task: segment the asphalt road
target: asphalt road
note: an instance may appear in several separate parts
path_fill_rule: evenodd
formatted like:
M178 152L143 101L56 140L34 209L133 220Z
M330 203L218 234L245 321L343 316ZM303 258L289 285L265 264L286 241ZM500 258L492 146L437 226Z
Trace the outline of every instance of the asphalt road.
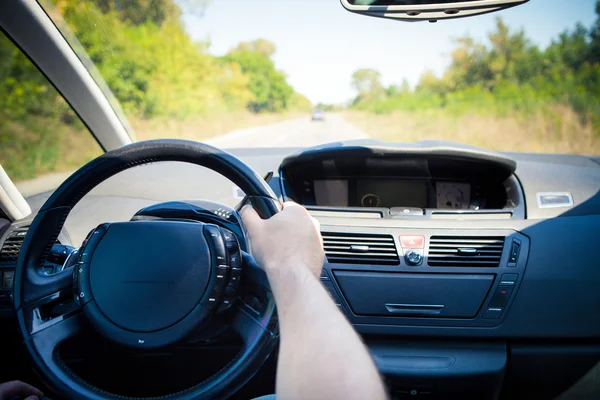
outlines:
M347 122L338 114L327 114L324 121L311 121L310 116L289 120L283 122L236 131L207 140L206 142L217 147L226 148L271 147L305 147L343 140L362 139L369 137L364 132Z

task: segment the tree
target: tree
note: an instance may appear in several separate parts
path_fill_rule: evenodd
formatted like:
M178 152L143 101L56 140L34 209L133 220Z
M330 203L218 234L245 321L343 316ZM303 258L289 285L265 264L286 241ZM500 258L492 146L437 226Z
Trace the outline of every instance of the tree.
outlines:
M368 97L378 92L383 92L383 86L381 83L381 75L378 71L371 69L364 68L358 70L353 73L352 78L352 86L357 90L359 97L363 98Z
M275 45L271 42L267 40L263 39L257 39L257 40L246 42L242 42L237 45L236 50L243 51L257 52L263 55L268 58L272 57L276 50Z
M248 87L253 96L252 100L248 102L247 108L253 112L277 112L285 110L293 103L292 98L294 91L292 87L287 83L286 76L281 72L276 70L274 63L269 56L275 53L275 45L268 41L261 39L249 42L243 42L222 58L226 62L234 62L240 65L243 73L247 75L249 80Z
M590 31L590 37L591 41L590 50L590 63L600 63L600 0L597 0L595 9L597 17L596 21Z
M446 86L443 81L436 76L431 70L426 70L421 76L416 88L415 92L422 92L430 94L436 93L437 94L443 94L446 90Z
M580 115L581 121L592 121L595 130L600 131L600 53L600 0L596 0L597 20L590 30L579 24L572 30L563 31L546 49L541 50L530 41L523 29L513 30L500 18L496 19L495 28L488 34L489 44L480 42L469 36L454 39L455 46L450 55L450 64L440 79L428 70L422 75L414 91L410 91L406 84L401 87L394 85L387 87L381 96L381 77L379 73L371 69L363 69L355 72L352 77L352 86L359 92L352 106L378 113L400 109L411 110L430 107L446 107L455 112L470 112L478 110L506 115L515 111L534 112L548 112L548 107L558 104L569 107Z
M147 22L151 22L160 25L168 20L177 20L181 14L181 10L177 4L172 0L92 0L103 13L115 12L121 20L135 25L139 25Z

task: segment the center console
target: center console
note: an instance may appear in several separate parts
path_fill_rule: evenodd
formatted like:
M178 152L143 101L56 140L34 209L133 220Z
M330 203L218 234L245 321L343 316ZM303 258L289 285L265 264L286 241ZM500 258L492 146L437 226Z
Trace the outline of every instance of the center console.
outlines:
M499 325L509 309L524 274L529 246L528 237L513 231L494 230L487 235L475 235L470 230L453 230L451 234L425 229L387 229L385 234L377 233L379 229L365 229L360 233L348 233L347 229L333 229L329 226L323 234L325 251L327 260L322 279L332 295L353 323L383 325L445 327L493 327Z
M282 197L303 204L320 221L326 260L320 280L342 312L365 338L379 370L385 375L391 394L396 398L497 398L506 372L508 352L499 330L507 317L523 281L530 248L530 239L510 225L511 221L521 221L526 218L522 190L516 177L514 161L497 154L465 148L421 145L415 146L355 146L311 149L285 158L279 172ZM485 343L464 343L464 337L489 337ZM436 342L435 337L443 338L444 342ZM412 339L426 337L428 341Z
M327 261L322 279L339 306L355 324L397 326L494 327L502 322L518 289L526 266L529 242L526 236L512 229L494 229L496 218L523 219L524 215L521 189L514 174L515 162L498 154L468 148L414 147L403 147L343 147L310 149L286 158L280 168L281 191L285 197L301 203L314 212L343 216L346 222L321 228ZM439 229L431 220L441 215L458 222L454 229ZM492 221L487 229L468 229L463 222L473 219ZM415 228L404 227L402 221L424 221ZM378 223L378 219L399 221L395 223Z

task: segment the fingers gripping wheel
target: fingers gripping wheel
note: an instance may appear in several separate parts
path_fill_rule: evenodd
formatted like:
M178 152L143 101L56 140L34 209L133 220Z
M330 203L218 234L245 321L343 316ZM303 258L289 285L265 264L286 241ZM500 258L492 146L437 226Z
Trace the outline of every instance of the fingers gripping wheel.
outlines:
M245 253L242 259L240 249L246 249L246 243L237 243L243 238L222 227L205 222L173 220L142 220L101 224L84 240L76 267L51 276L40 274L48 249L55 241L70 211L85 194L111 176L136 165L161 161L187 162L210 168L226 177L248 194L257 212L265 219L278 212L280 205L271 189L253 170L232 155L201 143L177 140L159 140L137 143L108 153L92 161L76 172L60 186L41 209L32 223L22 247L15 276L14 300L17 317L26 347L39 371L58 394L65 398L118 399L123 398L94 387L75 375L57 357L57 347L72 337L85 334L90 326L112 340L134 349L145 349L168 345L203 327L215 313L231 307L233 316L231 326L243 339L243 349L232 361L210 378L184 391L166 396L169 400L226 398L242 386L257 370L275 347L278 336L274 300L252 258ZM243 268L246 294L252 288L264 292L266 301L258 314L241 299L233 304L240 290ZM80 309L72 307L62 315L47 312L54 303L62 303L69 294Z

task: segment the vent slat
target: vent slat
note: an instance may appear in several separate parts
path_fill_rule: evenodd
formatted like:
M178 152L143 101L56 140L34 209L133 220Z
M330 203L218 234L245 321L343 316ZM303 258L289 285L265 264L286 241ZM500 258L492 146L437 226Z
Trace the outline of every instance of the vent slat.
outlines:
M468 237L462 236L464 237L444 236L432 236L431 239L432 242L436 241L440 241L446 243L467 243L471 242L490 243L504 243L504 237Z
M428 266L439 267L479 267L494 268L498 267L498 262L472 261L461 261L459 262L454 260L446 262L447 261L441 261L437 260L428 262Z
M366 244L359 244L362 245L366 245L368 246L370 250L377 251L392 251L396 248L392 245L388 246L374 246ZM325 243L323 247L334 250L337 249L347 249L351 246L355 246L358 244L348 245L341 245Z
M430 243L430 248L441 248L439 249L448 248L454 248L463 247L487 249L501 249L503 248L503 244L497 244L489 245L483 244L461 243L452 244L436 243Z
M363 255L366 257L378 257L393 258L397 258L397 255L389 253L377 253L373 252L365 253L358 253L350 251L330 251L326 250L326 254L329 256L352 256L352 257L357 255L361 256Z
M432 236L430 239L428 257L427 262L429 266L446 267L498 267L501 259L504 246L504 237L482 237L460 236ZM460 250L461 249L469 250L474 248L475 252L472 255Z
M364 234L342 233L331 233L323 232L324 250L329 263L359 264L390 265L395 265L399 264L399 258L394 240L391 235ZM350 249L354 246L367 247L367 251L355 251Z
M430 249L429 252L430 255L433 254L447 255L458 254L458 250L456 249ZM477 249L477 253L480 254L493 254L495 255L502 254L502 249L495 250L485 249Z
M361 242L367 240L371 241L384 242L393 242L393 238L391 236L383 235L367 235L361 236L363 235L351 236L341 236L345 234L337 234L330 236L324 236L327 234L323 234L324 240L341 241L348 241Z
M442 256L436 257L436 261L457 262L466 261L464 262L469 262L473 261L478 262L496 262L499 257L497 256L446 256ZM431 254L430 257L431 259Z
M357 241L352 242L350 241L338 241L324 240L324 245L330 245L347 246L359 244L362 245L366 245L376 247L394 247L394 244L392 240L388 243L381 242L361 241L363 242Z

